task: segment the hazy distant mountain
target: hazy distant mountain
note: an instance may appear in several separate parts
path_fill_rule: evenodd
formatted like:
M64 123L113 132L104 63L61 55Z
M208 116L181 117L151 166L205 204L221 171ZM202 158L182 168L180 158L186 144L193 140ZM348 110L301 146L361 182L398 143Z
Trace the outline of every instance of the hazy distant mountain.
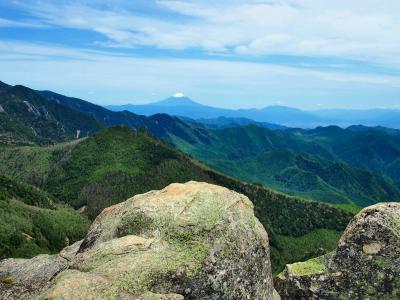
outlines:
M182 93L177 93L172 96L164 100L160 101L156 103L157 106L174 107L201 107L202 105L192 100L188 97L186 96Z
M203 105L194 101L180 93L178 93L164 100L157 102L148 104L136 105L131 104L121 105L110 105L105 107L113 111L122 111L126 110L137 114L149 116L159 113L163 113L176 116L182 116L191 118L195 119L202 118L214 118L222 116L230 116L231 110L212 107Z
M382 126L392 128L400 129L400 110L380 109L357 110L339 109L328 109L326 110L319 110L314 112L314 116L315 115L322 119L327 120L331 120L332 124L336 124L340 125L344 127L350 126L355 124L359 124L367 126Z
M313 111L308 111L282 106L270 106L260 109L241 109L237 110L220 108L203 105L194 101L180 93L169 98L155 103L136 105L131 104L121 105L111 105L106 108L115 111L121 111L125 110L149 116L158 113L162 113L195 119L216 119L220 117L231 118L244 118L251 119L258 122L264 122L283 125L288 127L313 128L320 126L337 125L343 127L347 127L356 124L368 126L383 126L393 128L400 129L400 110L382 109L357 110L355 109L329 109Z
M308 128L315 127L325 122L323 119L309 112L294 108L287 107L283 106L270 106L260 109L243 109L236 111L233 114L239 115L237 116L249 118L259 122L267 122L279 124L290 127L295 127ZM328 125L328 123L323 125Z

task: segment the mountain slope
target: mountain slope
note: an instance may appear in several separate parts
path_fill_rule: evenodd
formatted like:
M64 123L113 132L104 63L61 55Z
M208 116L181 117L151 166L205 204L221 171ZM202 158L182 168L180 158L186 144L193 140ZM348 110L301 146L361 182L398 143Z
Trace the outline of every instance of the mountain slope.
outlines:
M290 127L311 128L322 126L336 125L346 127L356 124L368 126L383 126L393 128L400 129L400 110L392 109L369 109L365 110L349 109L327 109L323 110L309 111L283 106L269 106L259 109L240 109L236 110L219 108L200 104L186 97L180 105L178 101L170 101L175 97L171 97L166 100L147 104L139 105L126 104L124 105L109 105L107 108L114 111L121 111L126 110L135 113L149 116L159 113L165 113L171 115L185 117L194 119L226 117L227 118L246 118L261 122L266 122L278 124Z
M102 131L89 138L72 143L47 147L4 147L0 153L0 171L6 173L16 179L37 184L62 200L78 208L83 207L88 215L93 217L103 208L122 201L135 194L161 188L172 182L185 182L190 180L203 181L221 185L247 195L254 202L256 214L269 232L272 245L274 249L272 256L275 270L280 270L286 262L311 257L317 253L317 248L331 249L332 239L327 240L322 244L304 247L293 256L282 256L279 249L283 249L282 238L293 240L292 247L302 242L302 237L309 238L309 234L320 235L324 229L332 232L331 237L338 237L352 215L347 212L321 203L300 200L277 193L259 186L243 183L205 168L182 153L171 148L142 130L136 131L123 126ZM22 163L29 160L30 164Z
M223 117L228 118L244 118L253 120L257 122L263 122L279 124L284 126L305 127L314 127L320 124L325 124L323 119L308 112L283 106L271 106L260 109L240 109L236 110L219 108L200 104L188 98L183 104L179 104L179 100L171 101L172 97L162 101L153 103L138 105L129 104L123 105L108 105L107 108L113 111L127 111L148 116L160 113L163 113L175 116L185 117L193 119L210 119Z
M106 106L106 108L115 111L129 111L137 114L149 116L162 113L167 114L174 116L180 116L192 118L196 119L199 118L214 118L227 115L230 113L230 110L226 109L217 108L200 104L196 102L185 96L180 97L173 96L161 101L148 104L136 105L131 104L121 105L112 105Z
M237 127L252 125L263 127L271 129L287 129L287 127L271 123L263 122L259 122L246 118L229 118L225 117L211 118L203 118L194 120L189 118L183 117L179 117L184 121L191 124L194 123L198 124L202 124L211 129L219 129Z
M219 118L214 122L225 124L221 130L210 130L210 125L196 122L190 119L180 119L161 114L148 117L136 115L129 112L112 112L104 108L79 99L67 97L50 92L41 92L49 99L91 115L111 126L117 124L123 124L136 128L145 127L156 136L190 154L196 158L223 172L247 181L259 182L283 192L325 202L363 206L385 199L398 199L400 193L399 189L394 183L378 174L373 174L366 171L382 173L398 182L396 160L400 153L397 148L400 144L395 130L371 129L364 127L352 127L346 130L333 126L317 128L313 130L306 130L285 128L285 130L268 130L255 121L244 127L235 124L235 122L243 122L243 119ZM166 108L175 103L182 103L183 107L196 106L192 111L197 111L198 104L182 97L177 97L161 102ZM274 112L284 110L288 117L293 118L297 111L274 106ZM273 156L281 156L277 161L268 159L268 151L277 151ZM276 166L276 162L282 160L288 163ZM333 169L337 172L336 176L328 176ZM370 139L371 131L375 137ZM369 154L372 150L375 157ZM297 155L298 160L292 159ZM390 157L385 150L391 153Z
M194 143L198 140L206 141L203 136L202 129L197 128L193 128L178 118L163 114L158 114L147 117L142 115L138 115L127 111L115 112L100 106L81 99L69 97L49 91L38 92L49 100L59 103L70 108L89 115L104 123L108 126L126 125L132 128L146 128L155 135L167 142L171 142L171 138L176 137L184 140L190 143Z
M9 86L3 85L0 91L0 141L8 143L19 144L45 144L69 140L81 136L85 136L101 129L105 127L100 122L93 118L59 104L53 101L49 101L32 90L22 86Z
M29 257L41 253L52 253L60 251L67 243L71 243L81 238L88 228L89 222L87 218L80 215L72 209L55 201L53 197L46 193L26 184L18 183L0 174L0 259L8 257Z
M151 104L157 106L174 107L178 108L179 107L190 107L194 108L201 107L202 105L194 101L182 93L177 93L167 99Z
M393 172L393 168L400 156L400 131L381 127L352 126L347 129L343 129L335 126L321 127L312 130L292 130L293 134L301 135L302 138L309 143L317 144L326 149L331 153L334 160L341 160L351 165L384 174L399 183L400 177Z
M394 152L393 159L397 157L395 147L400 146L400 142L382 133L377 135L381 138L357 144L352 143L351 140L361 139L365 133L342 129L335 127L318 128L314 130L300 130L296 129L278 130L271 130L255 126L247 126L206 131L208 144L198 141L194 144L190 144L180 139L174 139L175 146L222 172L250 182L259 182L274 189L291 194L330 203L365 206L384 200L396 201L400 199L400 189L392 180L379 174L368 171L368 153L364 149L368 150L375 149L372 145L378 146L385 140L392 139L393 147L386 147L387 151ZM381 166L383 157L389 160L389 155L378 147L374 153L380 158ZM393 160L393 166L387 168L396 175L395 167L397 162ZM350 151L353 147L352 155L345 156L344 150ZM364 150L356 151L360 147ZM362 165L362 156L365 161Z
M246 119L224 118L200 120L201 123L186 118L180 119L163 114L146 117L127 112L112 112L104 108L79 99L67 97L46 91L41 93L49 99L91 115L109 126L122 124L135 128L144 127L158 137L200 160L221 171L246 181L259 182L283 192L325 202L363 206L385 199L398 199L400 192L396 184L378 174L373 174L365 171L381 173L399 182L396 159L400 156L398 131L379 128L375 129L354 126L346 130L334 126L320 127L313 130L307 130L284 128L285 130L268 130L264 124ZM162 106L168 108L174 105L188 108L192 111L197 111L200 105L184 97L172 97L161 102ZM283 111L288 118L295 118L300 111L277 106L269 108L272 114ZM278 161L283 160L288 164L276 166L276 161L268 158L268 151L278 151L273 156L281 156ZM336 176L328 176L333 169L337 172ZM302 114L300 118L309 118L309 114ZM238 125L250 123L244 127ZM295 161L294 156L298 157Z

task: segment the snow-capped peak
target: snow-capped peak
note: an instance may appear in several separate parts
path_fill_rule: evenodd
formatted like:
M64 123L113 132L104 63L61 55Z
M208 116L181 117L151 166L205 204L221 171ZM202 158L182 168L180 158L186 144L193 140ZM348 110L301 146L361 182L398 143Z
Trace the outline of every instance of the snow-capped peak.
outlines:
M178 92L174 94L173 97L176 98L181 98L186 96L181 92Z

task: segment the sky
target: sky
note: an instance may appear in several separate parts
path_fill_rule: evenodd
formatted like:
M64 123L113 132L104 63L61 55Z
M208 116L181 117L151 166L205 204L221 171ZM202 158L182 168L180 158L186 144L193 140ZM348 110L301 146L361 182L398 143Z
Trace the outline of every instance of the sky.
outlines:
M22 84L39 90L51 90L104 105L130 103L139 104L162 100L177 92L181 92L198 102L209 105L230 108L259 108L271 105L282 105L307 109L342 108L387 108L400 109L400 0L247 0L213 0L174 1L160 0L110 0L106 1L92 0L0 0L0 80L10 84Z

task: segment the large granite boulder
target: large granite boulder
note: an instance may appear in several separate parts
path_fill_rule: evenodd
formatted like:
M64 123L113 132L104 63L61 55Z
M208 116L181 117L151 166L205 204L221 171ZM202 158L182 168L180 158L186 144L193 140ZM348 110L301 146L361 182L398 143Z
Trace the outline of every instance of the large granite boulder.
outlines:
M400 299L400 203L384 203L368 207L355 216L348 226L339 242L337 249L333 252L324 256L304 262L287 265L285 270L276 277L275 286L283 299Z
M252 202L245 196L221 187L204 183L190 182L184 184L172 184L160 191L152 191L142 195L138 195L124 202L105 209L95 220L83 242L64 250L57 257L68 263L68 267L49 279L40 291L38 299L241 299L274 299L279 298L273 288L267 234L260 222L254 216ZM25 270L28 274L31 270L28 265ZM5 291L0 288L0 296Z

